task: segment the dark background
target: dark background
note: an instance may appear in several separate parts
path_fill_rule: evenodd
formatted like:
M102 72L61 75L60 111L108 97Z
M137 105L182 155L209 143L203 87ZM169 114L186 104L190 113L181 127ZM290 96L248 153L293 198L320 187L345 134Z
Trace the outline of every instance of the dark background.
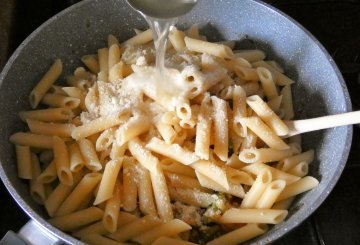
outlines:
M360 87L359 83L360 65L360 0L267 0L266 2L278 8L299 22L313 34L325 47L333 57L338 65L345 79L350 92L354 110L360 108ZM346 167L337 185L330 195L318 210L300 226L274 244L297 244L301 245L322 244L330 245L345 244L360 244L360 192L357 188L360 188L360 129L355 125L353 143ZM65 8L79 1L73 0L0 0L0 70L11 53L32 31L49 18ZM0 180L0 238L10 229L16 231L29 219L12 199Z

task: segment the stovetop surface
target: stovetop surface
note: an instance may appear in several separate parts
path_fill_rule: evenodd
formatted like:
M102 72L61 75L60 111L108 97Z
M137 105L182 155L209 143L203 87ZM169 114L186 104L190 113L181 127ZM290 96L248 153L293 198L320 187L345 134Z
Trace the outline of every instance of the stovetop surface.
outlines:
M340 69L347 83L354 109L360 109L360 0L267 0L267 2L281 10L296 20L311 32L325 47L333 57ZM360 244L360 129L355 125L353 142L349 158L345 169L338 183L330 195L317 211L302 224L275 243L280 245L297 244L301 245L316 244L326 245L349 244ZM35 0L29 1L1 0L0 5L0 47L7 47L8 55L35 29L46 20L63 9L78 1L74 0ZM29 219L12 199L1 182L0 187L0 238L10 229L16 231ZM5 58L0 59L0 69ZM5 45L8 40L9 46Z

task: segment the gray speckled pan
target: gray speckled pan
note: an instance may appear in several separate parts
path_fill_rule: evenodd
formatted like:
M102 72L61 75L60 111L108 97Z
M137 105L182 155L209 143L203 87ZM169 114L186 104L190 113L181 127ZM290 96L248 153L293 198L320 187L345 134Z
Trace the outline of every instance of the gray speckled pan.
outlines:
M18 115L19 110L29 109L28 96L31 89L57 56L65 63L64 75L68 75L80 64L79 59L82 55L96 52L97 48L104 47L107 34L114 34L122 41L134 34L131 28L146 28L146 22L122 0L88 0L75 5L55 16L41 26L23 42L10 59L0 76L0 130L1 134L0 157L1 164L0 173L2 179L12 196L28 215L66 243L79 243L79 241L46 223L47 216L43 208L31 200L26 182L18 179L16 173L14 148L8 141L9 136L13 133L24 129L24 124L20 122ZM200 0L197 6L180 21L180 26L188 26L193 23L200 23L204 34L211 40L239 40L238 47L257 47L266 50L269 59L275 59L286 68L286 73L297 82L293 89L296 118L307 118L350 111L351 107L348 93L344 81L333 60L317 40L296 22L274 8L259 1ZM303 149L316 148L316 159L311 166L311 175L320 180L320 185L315 189L297 198L285 222L272 227L269 232L252 241L259 244L269 243L279 238L306 219L324 200L333 188L339 177L346 162L351 143L352 127L348 126L307 134L303 137Z

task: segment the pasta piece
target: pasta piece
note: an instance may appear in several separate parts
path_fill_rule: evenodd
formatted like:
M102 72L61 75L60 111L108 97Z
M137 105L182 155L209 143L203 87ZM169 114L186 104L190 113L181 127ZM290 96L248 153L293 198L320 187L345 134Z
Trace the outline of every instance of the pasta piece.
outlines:
M288 173L299 177L303 177L308 174L308 167L309 163L306 161L302 161L292 168L288 170Z
M32 171L33 167L32 166L31 155L30 148L31 147L27 146L16 145L16 153L17 165L18 177L24 179L31 179L33 178Z
M30 97L29 98L30 104L33 109L37 107L40 102L43 98L46 93L50 88L53 84L59 77L62 72L63 67L62 63L60 59L56 59L53 64L50 68L33 89L30 93Z
M214 133L214 140L215 142L214 147L214 151L217 156L223 161L227 161L228 157L228 125L227 108L226 103L225 101L214 96L211 97L213 107L213 111Z
M254 62L262 60L264 60L266 56L265 52L261 50L253 49L255 50L236 50L234 54L235 57L240 57L244 59L245 59L250 62Z
M109 49L107 48L100 48L102 49L98 49L98 54L99 66L100 70L98 74L98 79L99 81L108 82L109 64L108 65L109 57Z
M133 46L145 44L153 40L153 35L151 29L147 29L149 30L144 31L129 39L122 44L123 45L135 45Z
M260 80L264 93L268 100L271 100L277 97L278 97L278 93L274 80L272 73L267 69L263 67L258 67L256 70Z
M123 160L123 201L122 205L124 210L130 212L135 210L137 206L137 176L135 170L135 159L126 157Z
M283 191L286 185L286 182L283 180L275 180L266 186L266 188L257 202L255 206L255 208L264 209L270 209L273 205L282 191Z
M40 135L29 133L19 132L12 135L11 135L9 139L12 144L24 146L46 149L52 149L52 137L50 136Z
M282 193L280 195L277 200L277 202L299 194L312 189L318 185L319 183L319 181L314 178L310 176L305 176L307 177L302 178L298 181L297 181L290 185L286 186Z
M144 147L142 142L137 138L133 138L135 139L131 139L128 143L128 147L131 153L143 167L147 169L151 172L157 173L157 165L159 164L159 160L154 156L151 153L151 152Z
M254 117L243 118L239 119L249 128L260 138L271 148L277 149L280 150L284 150L289 148L289 146L280 138L264 123L263 123L259 117L256 117L252 116Z
M107 236L117 241L122 242L126 241L138 236L139 235L144 233L149 230L154 228L157 227L163 223L156 217L149 215L147 215L121 227L114 233L113 233Z
M198 172L213 180L227 190L229 190L229 184L227 178L225 169L222 168L218 166L214 163L209 161L201 160L198 161L190 165L193 168Z
M121 55L121 51L119 45L115 43L110 46L109 47L108 65L108 70L110 71L113 66L120 62Z
M300 179L299 177L292 175L262 163L255 163L251 164L242 168L242 170L253 174L258 175L261 170L261 169L266 168L270 170L272 175L272 179L275 180L280 179L285 180L287 185L288 185L297 181Z
M123 243L120 243L106 237L98 234L89 234L82 237L82 241L86 242L87 244L94 245L123 245Z
M209 94L206 94L204 98L201 103L200 112L198 116L198 121L196 129L195 150L195 154L202 159L207 160L209 160L210 138L212 119L211 115L212 113L210 103L210 99Z
M254 96L248 97L246 101L247 103L264 122L278 135L281 136L287 135L289 133L289 129L285 123L277 116L259 96L255 95Z
M82 57L81 60L92 73L97 74L100 72L99 64L97 59L95 55L86 55Z
M93 205L97 205L107 200L112 197L114 190L115 185L118 174L122 166L122 160L124 159L115 159L117 160L112 160L107 163L104 170L103 176L100 183L98 192L97 193L96 198Z
M147 131L149 129L150 125L150 121L148 117L144 115L138 115L140 116L135 116L130 118L126 123L120 126L116 133L116 138L118 145L122 145L132 139Z
M109 34L107 39L108 43L108 47L110 47L115 44L119 45L119 41L118 40L114 35L110 34Z
M179 52L183 51L185 48L186 47L185 42L184 40L185 36L184 32L177 30L174 26L170 31L169 36L169 40L176 51Z
M192 189L187 189L172 187L170 186L168 187L171 200L175 201L179 201L189 205L194 205L192 206L206 208L214 202L216 197L208 193L199 191L200 190Z
M84 202L88 195L92 193L101 179L102 175L98 173L88 173L90 174L86 174L75 188L64 201L59 207L55 214L55 216L61 216L69 214L79 209L80 205Z
M279 161L283 159L292 155L294 150L290 148L285 150L278 150L270 148L261 148L259 149L251 148L249 149L245 149L240 152L239 157L240 161L247 163L251 163L260 162L264 163L271 162Z
M172 173L167 172L165 175L169 181L169 184L175 187L182 188L190 188L197 189L201 191L208 192L208 189L202 187L201 183L199 183L198 179L189 177L188 176L180 175Z
M240 86L234 86L232 101L233 101L233 125L232 125L234 132L238 135L244 138L247 134L246 126L240 123L239 119L247 116L246 103L246 93L244 89Z
M234 67L235 72L238 77L243 80L246 81L256 82L260 80L259 76L256 69L252 68L243 67L243 66L238 65Z
M261 169L257 176L255 181L248 192L245 195L244 199L243 199L241 204L241 208L254 208L256 204L261 197L267 186L272 180L272 175L270 170L265 168ZM257 223L255 222L250 222L253 223Z
M83 91L80 88L76 87L63 87L62 90L66 92L64 93L70 97L76 98L80 100L79 108L82 110L86 110L85 101L85 95Z
M231 49L225 45L213 43L208 42L191 38L185 36L184 40L187 48L191 51L202 53L208 53L208 54L223 58L230 58L234 55Z
M139 203L139 207L142 213L144 214L148 214L154 216L157 214L155 205L154 200L153 191L150 174L150 171L139 165L136 165L136 173L137 171L139 181L137 182L138 188Z
M103 216L104 212L100 209L96 207L92 207L66 215L53 218L48 220L49 223L54 226L64 231L70 231L94 222L101 219Z
M153 244L153 242L157 239L162 236L169 236L171 237L183 232L190 230L191 230L191 226L190 226L186 223L178 219L174 219L166 223L158 226L132 239L132 240L138 243L143 244Z
M111 233L115 232L117 229L117 223L122 201L121 199L122 191L122 186L121 184L118 180L114 187L112 197L106 201L106 205L103 218L103 224L107 231Z
M68 150L70 159L70 168L71 172L77 172L81 170L85 164L85 162L82 155L78 144L77 143L73 143L68 146Z
M254 180L251 175L243 171L231 168L232 167L227 167L226 169L226 173L229 183L237 184L252 185L253 185L254 181Z
M192 167L186 166L173 160L168 158L163 158L159 163L159 164L163 170L164 171L172 173L174 173L190 177L196 177L194 170L194 169L190 168Z
M69 120L73 117L73 113L70 109L66 108L47 108L49 109L44 109L28 111L23 111L19 112L19 117L20 115L21 120L26 121L27 119L31 119L41 121L48 122L61 121L65 121Z
M286 210L261 209L243 209L231 208L224 213L220 219L219 222L224 223L250 223L273 224L277 224L284 220L288 213L288 211Z
M102 168L102 166L96 153L95 148L91 141L88 139L80 139L78 142L79 147L82 155L85 162L84 163L87 168L92 171L100 171Z
M31 196L36 202L40 204L44 204L46 198L44 185L40 182L38 180L38 176L39 176L41 172L40 163L36 155L37 154L32 153L31 156L32 178L30 181L30 192Z
M103 131L99 136L96 141L95 148L96 146L96 151L103 151L108 149L111 145L115 139L115 135L116 129L114 126L114 128L110 128L106 130Z
M283 171L287 171L292 168L296 166L299 163L303 161L308 161L306 162L311 163L314 159L314 150L310 150L297 155L296 155L286 158L282 161L280 165L280 169Z
M57 136L54 136L53 139L53 143L52 143L54 151L54 162L56 167L58 178L59 179L61 183L71 186L73 183L73 176L71 172L70 167L69 154L65 143L62 139Z
M163 141L155 137L154 136L146 146L146 148L157 153L165 156L175 160L185 165L189 165L195 162L199 159L194 153L187 150L183 148L177 144L173 144L169 145L167 144Z
M295 196L288 198L281 201L276 202L273 206L272 209L280 209L284 210L289 209L295 198Z
M279 111L282 100L282 95L280 95L272 99L267 102L268 106L272 109L271 110L275 111Z
M43 184L47 184L52 182L56 180L57 178L57 171L56 166L54 161L51 161L51 162L45 169L37 178L37 181Z
M274 80L278 86L283 86L289 85L295 82L283 74L278 71L270 65L263 61L259 61L252 63L252 65L257 68L260 67L264 67L270 71L273 75L275 79Z
M238 244L249 240L260 235L264 234L268 229L267 225L261 224L247 224L247 225L232 231L213 240L208 243L208 245L220 245L224 244L231 245L236 245Z
M176 132L171 125L171 124L164 123L162 120L157 119L154 124L157 129L159 132L161 136L167 144L172 144L175 140L176 136Z
M127 151L128 145L126 144L124 144L120 146L115 142L117 141L114 141L111 148L110 155L110 159L115 160L113 159L119 158L123 156L124 156L126 149Z
M71 137L71 134L72 130L76 127L72 124L66 124L50 123L46 123L39 121L31 119L26 119L29 128L32 133L46 135L64 137Z
M54 107L61 107L70 109L74 109L80 106L80 99L66 96L58 94L45 94L42 99L41 102L42 103L49 106Z

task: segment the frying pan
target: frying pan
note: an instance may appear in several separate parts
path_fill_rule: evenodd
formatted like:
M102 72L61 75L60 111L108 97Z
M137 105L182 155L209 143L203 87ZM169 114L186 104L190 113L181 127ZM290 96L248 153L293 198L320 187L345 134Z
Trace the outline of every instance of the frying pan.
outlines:
M146 21L122 0L86 0L67 9L47 21L29 36L14 53L0 75L0 128L1 136L0 153L0 175L6 187L18 204L33 220L21 230L20 235L27 240L43 239L49 243L63 242L79 245L79 241L46 223L47 216L43 208L32 201L28 191L28 183L17 178L15 163L15 150L8 140L11 134L24 129L24 124L20 122L18 111L29 109L28 96L32 88L45 72L56 57L61 58L65 64L64 73L68 75L80 64L79 57L86 54L93 53L99 48L104 46L107 35L111 33L123 41L133 35L133 28L147 28ZM194 23L200 24L202 34L206 35L210 41L229 40L237 40L237 48L259 48L265 50L269 59L275 59L286 68L286 73L297 82L293 87L293 96L297 119L302 119L345 112L351 109L349 95L342 77L333 60L317 40L294 20L269 5L257 0L245 0L241 1L231 0L201 0L190 13L180 19L179 28L186 27ZM321 181L317 188L298 197L289 211L289 215L284 222L271 228L267 233L251 241L258 244L264 244L274 241L301 223L323 202L335 185L345 165L351 144L352 126L346 126L307 134L303 136L303 149L316 149L316 157L310 168L310 174ZM40 235L41 232L47 233L45 237Z

